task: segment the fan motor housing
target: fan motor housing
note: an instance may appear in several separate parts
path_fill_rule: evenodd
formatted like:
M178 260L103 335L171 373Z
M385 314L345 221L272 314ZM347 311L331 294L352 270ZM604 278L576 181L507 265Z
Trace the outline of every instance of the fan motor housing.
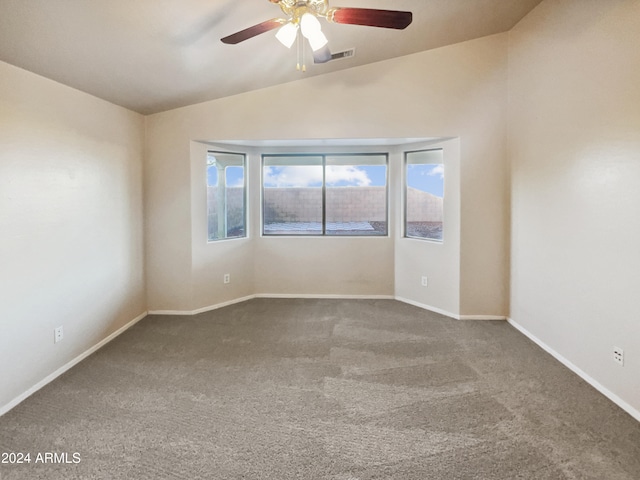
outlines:
M269 0L273 3L277 3L283 12L294 19L298 19L305 13L311 13L317 16L324 17L328 9L328 0Z

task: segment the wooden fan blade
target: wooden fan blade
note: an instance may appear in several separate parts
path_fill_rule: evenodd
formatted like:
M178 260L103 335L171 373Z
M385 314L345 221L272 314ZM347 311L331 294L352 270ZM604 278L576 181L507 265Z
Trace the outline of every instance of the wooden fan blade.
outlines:
M336 23L398 29L405 29L412 21L412 12L374 9L341 7L332 8L332 13L328 19Z
M258 35L277 28L287 22L286 20L275 18L277 19L271 19L237 32L221 39L222 42L226 44L236 44L254 37Z

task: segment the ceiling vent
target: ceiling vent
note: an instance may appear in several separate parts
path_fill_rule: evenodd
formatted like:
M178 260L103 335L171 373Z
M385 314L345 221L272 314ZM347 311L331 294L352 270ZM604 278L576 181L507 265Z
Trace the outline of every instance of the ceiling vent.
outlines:
M355 56L355 48L351 48L344 51L339 52L335 53L332 53L331 58L331 60L350 58Z

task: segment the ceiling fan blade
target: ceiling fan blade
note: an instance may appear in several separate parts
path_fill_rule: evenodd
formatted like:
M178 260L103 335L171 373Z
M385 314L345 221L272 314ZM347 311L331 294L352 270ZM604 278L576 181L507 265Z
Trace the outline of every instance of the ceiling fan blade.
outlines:
M318 64L321 63L325 63L332 59L332 54L327 44L321 48L313 52L314 63Z
M361 8L335 7L328 16L328 20L337 23L397 29L405 29L412 21L412 12Z
M226 44L236 44L254 37L258 35L277 28L283 25L287 20L277 18L275 19L271 19L232 34L221 39L222 42Z

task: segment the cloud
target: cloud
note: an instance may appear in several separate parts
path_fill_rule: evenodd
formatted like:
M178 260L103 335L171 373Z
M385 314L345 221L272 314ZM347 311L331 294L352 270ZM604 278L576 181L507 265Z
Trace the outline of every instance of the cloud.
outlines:
M318 165L316 166L300 166L266 167L264 170L264 185L267 187L305 187L314 186L318 187L322 185L322 166ZM340 166L330 165L326 167L326 181L328 186L367 186L371 184L371 180L365 170L354 166Z
M264 185L268 187L296 187L321 186L322 182L322 166L318 165L316 166L295 166L273 167L266 167L264 170Z
M371 180L366 171L354 166L340 166L330 165L326 167L326 179L327 185L335 186L339 184L344 185L367 186L371 184Z
M436 165L429 171L426 173L430 176L439 176L441 179L444 178L444 166L443 164L440 164Z

